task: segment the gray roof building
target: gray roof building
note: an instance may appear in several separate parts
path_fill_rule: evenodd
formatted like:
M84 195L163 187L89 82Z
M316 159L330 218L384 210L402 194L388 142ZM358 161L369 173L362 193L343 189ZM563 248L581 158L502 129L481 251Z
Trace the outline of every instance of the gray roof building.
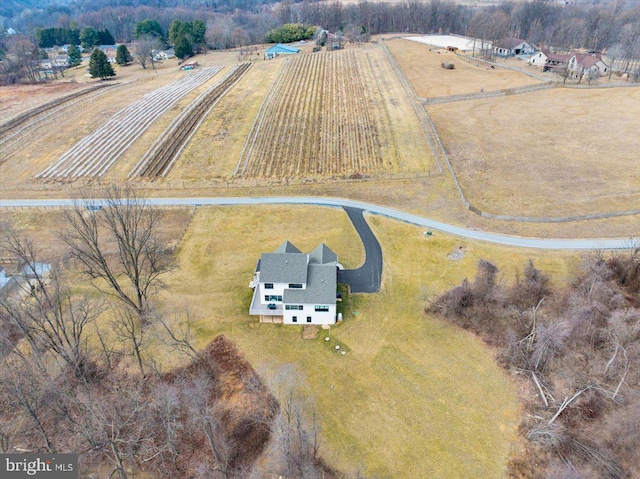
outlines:
M312 304L335 304L336 299L337 277L337 271L335 266L318 264L309 264L307 279L307 287L304 289L287 289L284 291L283 302L289 304Z
M308 255L301 253L263 253L260 262L260 281L267 283L307 283L307 271Z

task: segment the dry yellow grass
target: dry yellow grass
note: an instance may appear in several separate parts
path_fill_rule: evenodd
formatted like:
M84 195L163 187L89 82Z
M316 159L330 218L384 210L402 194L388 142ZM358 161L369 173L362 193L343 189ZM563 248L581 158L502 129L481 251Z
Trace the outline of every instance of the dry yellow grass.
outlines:
M166 309L189 307L198 319L195 325L200 346L221 332L233 339L255 367L264 371L290 363L296 364L308 392L317 405L321 428L322 454L334 465L345 471L361 470L384 477L413 478L419 477L442 478L501 477L516 434L519 411L514 387L493 361L492 355L477 339L422 312L428 298L475 274L475 266L480 257L496 261L506 279L512 279L529 257L562 283L576 258L551 252L540 253L467 242L440 234L426 239L421 229L381 217L368 218L382 245L385 260L382 292L371 295L355 295L342 305L346 321L313 341L302 341L300 328L261 324L247 314L251 293L247 286L260 252L272 250L287 238L305 252L324 240L349 268L362 262L361 245L345 214L338 209L270 206L262 207L200 208L178 253L178 270L167 280L168 290L163 295ZM460 262L447 259L448 254L462 246L466 255ZM332 346L340 343L349 353L345 356L337 355ZM331 339L328 347L323 338L328 335Z
M339 209L297 206L199 208L177 254L177 269L164 278L167 286L158 297L166 312L187 307L194 313L197 343L201 348L220 332L232 338L256 368L265 372L289 363L295 363L306 392L315 402L321 427L321 451L331 464L349 473L359 468L367 474L412 479L418 477L440 478L501 477L516 438L516 428L520 414L514 385L495 364L491 353L473 336L422 312L428 299L474 274L478 259L492 260L501 268L503 281L511 281L530 257L560 285L567 279L578 258L564 253L530 251L466 241L440 234L426 238L421 228L377 216L366 217L382 245L384 260L382 292L370 295L353 295L341 304L346 321L327 332L321 331L316 340L303 341L300 328L261 324L247 314L251 291L247 286L260 252L273 250L287 238L307 252L323 241L336 251L345 267L356 267L364 260L363 247L346 215ZM55 238L51 233L60 223L60 212L24 210L5 216L15 227L52 245ZM185 210L171 210L163 232L168 241L178 236L185 222ZM180 362L164 347L149 349L165 367ZM459 261L448 260L448 254L461 248L465 254ZM338 343L349 353L342 357L332 347Z
M428 108L449 153L468 200L482 210L493 213L521 216L567 216L640 209L640 164L637 160L640 149L640 115L629 114L640 111L640 88L577 90L559 88L510 97L435 105Z
M176 163L167 181L182 180L223 179L231 176L235 167L246 137L260 105L269 86L278 73L281 62L263 62L256 62L243 78L227 93L204 120Z
M460 58L449 52L412 41L401 39L393 39L385 42L404 73L413 86L418 96L426 98L471 93L509 88L539 83L539 81L520 73L500 68L492 69L481 63L468 62L464 59ZM446 61L455 64L455 70L446 70L441 67L441 63Z
M185 180L190 181L206 179L219 180L229 178L233 173L249 130L262 101L280 71L284 59L280 58L273 61L257 61L249 72L223 99L207 117L184 151L176 166L165 182L169 184ZM367 87L379 92L380 103L368 105L375 110L374 114L384 116L383 126L392 125L380 131L380 140L385 161L384 171L388 173L423 172L435 167L419 123L402 88L380 48L374 44L351 47L365 58L364 62L371 69L370 74L373 79ZM283 141L274 137L273 142Z

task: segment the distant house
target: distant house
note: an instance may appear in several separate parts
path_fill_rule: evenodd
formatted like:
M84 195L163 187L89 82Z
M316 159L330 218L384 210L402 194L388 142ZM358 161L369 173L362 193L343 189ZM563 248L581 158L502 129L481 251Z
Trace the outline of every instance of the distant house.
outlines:
M547 51L543 50L536 52L531 56L529 58L527 61L528 64L542 68L544 68L548 58L547 55Z
M534 54L528 60L529 64L540 67L545 71L559 71L565 69L569 69L569 77L580 78L584 76L599 76L607 74L609 70L609 66L603 61L600 53L580 53L576 52L564 53L551 53L549 50L544 49Z
M53 62L52 63L53 67L59 67L66 68L70 65L68 61L69 59L68 55L64 54L58 54L53 58Z
M285 55L296 54L300 52L300 49L282 44L276 44L265 51L264 56L265 59L272 59L280 55Z
M303 253L290 242L286 241L272 253L263 253L256 267L255 275L250 285L254 290L250 311L250 315L259 315L262 322L281 322L285 324L336 324L336 305L338 256L324 244L321 244L308 254Z
M8 274L4 267L0 265L0 298L5 298L16 291L18 295L38 286L37 280L47 280L51 272L51 265L44 263L30 263L14 269L13 274Z
M604 75L608 73L609 66L603 61L601 55L597 53L574 53L568 62L568 66L572 73L572 76L579 78L586 76L596 77Z
M175 52L173 48L169 49L161 51L159 51L153 50L154 60L159 61L171 59L175 58Z
M535 47L528 43L524 40L516 38L504 38L493 45L494 53L498 56L507 57L521 55L529 55L535 53Z

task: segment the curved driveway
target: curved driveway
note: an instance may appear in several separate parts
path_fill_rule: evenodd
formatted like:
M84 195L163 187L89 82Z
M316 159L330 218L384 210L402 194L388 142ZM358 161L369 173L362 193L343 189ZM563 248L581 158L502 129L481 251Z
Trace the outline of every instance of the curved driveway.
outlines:
M566 239L530 238L478 231L451 225L426 218L421 216L403 212L395 209L342 198L318 197L209 197L205 198L149 198L145 200L151 206L201 206L281 204L303 204L338 207L353 207L413 224L467 238L505 245L541 249L580 250L605 249L628 249L640 244L640 237L616 239ZM71 206L75 201L71 199L31 200L0 200L0 207L52 207Z
M362 209L344 206L343 208L349 217L353 225L361 238L365 251L365 260L362 266L356 269L338 271L338 283L344 283L349 285L352 293L374 293L380 291L383 262L382 251L379 243L377 239L364 218Z

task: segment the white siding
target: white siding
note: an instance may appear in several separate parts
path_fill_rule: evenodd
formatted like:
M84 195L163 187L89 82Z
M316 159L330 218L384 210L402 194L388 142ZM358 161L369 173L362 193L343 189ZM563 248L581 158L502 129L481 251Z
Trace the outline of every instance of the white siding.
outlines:
M283 323L286 324L301 324L299 325L312 324L318 325L325 324L336 324L336 305L327 305L329 310L325 312L315 311L315 304L303 304L303 310L288 310L284 309L283 314ZM293 321L293 316L297 316L297 322ZM306 318L311 317L311 322L308 322Z
M285 288L288 288L288 283L274 283L274 289L265 289L265 283L260 282L258 287L259 287L259 297L260 304L265 305L265 306L270 303L274 303L277 301L265 301L265 295L272 295L283 296Z

